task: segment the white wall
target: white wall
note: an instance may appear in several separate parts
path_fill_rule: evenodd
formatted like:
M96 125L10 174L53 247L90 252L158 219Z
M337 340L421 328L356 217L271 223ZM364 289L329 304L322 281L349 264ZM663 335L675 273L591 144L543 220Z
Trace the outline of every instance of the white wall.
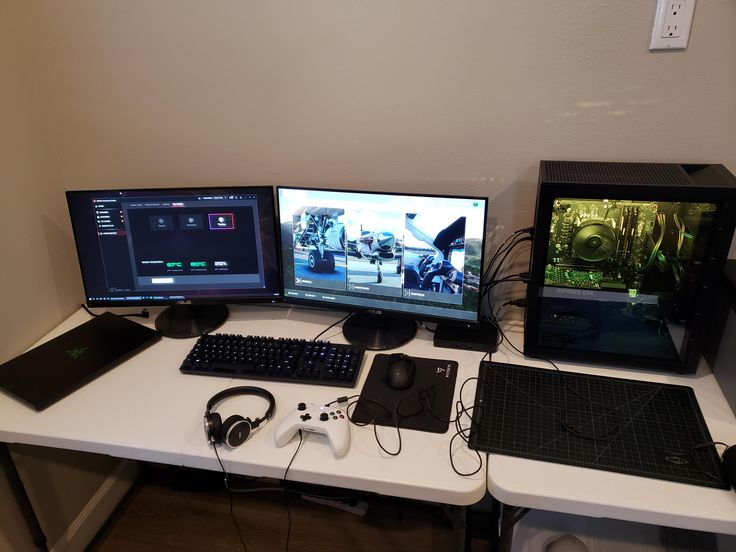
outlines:
M702 0L697 4L688 51L648 53L655 0L550 0L543 2L412 0L240 0L64 0L0 0L0 232L5 270L0 271L0 293L4 314L0 323L0 362L17 354L70 313L83 300L63 189L122 186L225 184L297 184L487 195L492 199L490 219L499 237L531 221L539 159L720 162L736 173L736 40L736 1Z

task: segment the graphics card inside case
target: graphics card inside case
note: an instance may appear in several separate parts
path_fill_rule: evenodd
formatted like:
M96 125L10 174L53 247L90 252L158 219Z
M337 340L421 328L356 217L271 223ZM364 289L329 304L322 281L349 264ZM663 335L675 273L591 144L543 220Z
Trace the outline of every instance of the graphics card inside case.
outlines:
M530 356L692 373L696 370L714 308L717 287L730 246L736 222L736 179L723 165L555 161L541 161L525 325L524 352Z

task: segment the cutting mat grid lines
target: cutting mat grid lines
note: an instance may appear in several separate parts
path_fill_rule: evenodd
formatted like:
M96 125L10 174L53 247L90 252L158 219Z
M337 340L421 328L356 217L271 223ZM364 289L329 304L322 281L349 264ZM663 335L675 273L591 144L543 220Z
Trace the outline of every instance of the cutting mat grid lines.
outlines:
M720 473L720 462L715 447L698 447L712 440L691 387L566 372L493 362L482 362L476 394L474 415L470 435L470 447L476 450L718 488L729 488Z

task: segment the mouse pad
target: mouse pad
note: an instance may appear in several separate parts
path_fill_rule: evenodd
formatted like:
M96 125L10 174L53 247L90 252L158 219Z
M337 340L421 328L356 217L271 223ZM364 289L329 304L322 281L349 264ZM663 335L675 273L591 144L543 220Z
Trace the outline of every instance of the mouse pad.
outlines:
M395 414L399 415L399 428L410 429L435 433L446 433L449 427L449 421L453 416L452 406L458 365L457 361L412 357L416 366L414 381L408 389L397 390L388 386L384 379L390 354L376 354L361 393L360 398L351 414L351 419L358 424L368 424L374 421L378 425L395 427Z
M714 447L708 445L712 440L692 388L685 386L616 378L493 362L481 362L469 442L469 447L481 451L724 489L730 488L720 473L720 461Z

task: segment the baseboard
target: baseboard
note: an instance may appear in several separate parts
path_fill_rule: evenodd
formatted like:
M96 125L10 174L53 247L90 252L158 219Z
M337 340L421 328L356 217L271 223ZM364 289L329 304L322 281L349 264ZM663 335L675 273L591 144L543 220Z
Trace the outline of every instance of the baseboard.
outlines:
M91 541L135 482L139 471L137 462L129 460L122 460L94 494L67 529L51 547L49 552L73 552L83 550Z

